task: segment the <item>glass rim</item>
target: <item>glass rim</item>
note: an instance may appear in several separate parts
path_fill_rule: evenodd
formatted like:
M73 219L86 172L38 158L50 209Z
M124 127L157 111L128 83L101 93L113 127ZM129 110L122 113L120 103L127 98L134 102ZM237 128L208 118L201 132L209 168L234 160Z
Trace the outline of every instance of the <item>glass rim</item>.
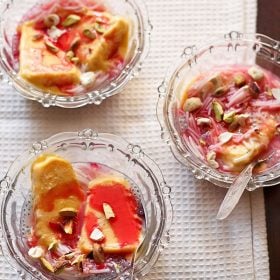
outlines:
M7 63L3 49L5 34L5 29L1 20L0 23L0 77L2 69L3 74L7 75L8 79L12 84L18 93L24 97L31 100L37 101L45 107L56 106L64 108L78 108L90 104L100 105L104 100L122 91L129 81L138 75L142 68L144 61L148 55L150 48L150 41L153 28L149 16L147 7L144 1L140 0L124 0L125 4L130 6L134 10L139 26L139 30L134 31L139 42L139 46L135 50L132 57L125 63L124 67L117 77L113 79L110 83L103 88L101 84L101 89L94 89L80 95L74 96L67 96L56 95L44 90L40 90L20 77L16 71ZM14 2L13 0L5 0L0 3L0 11L3 15L10 8L10 4Z
M199 57L205 53L211 51L212 48L221 46L230 48L234 51L242 43L254 43L257 51L263 47L268 51L264 54L271 62L280 65L280 42L260 33L244 33L233 31L222 36L215 36L206 43L201 44L201 47L197 48L196 45L187 46L184 48L180 58L167 69L164 79L158 88L157 118L161 128L161 138L168 144L171 151L174 156L180 163L189 168L197 179L204 179L218 186L228 188L236 177L236 175L221 172L208 166L203 160L199 159L187 145L183 141L171 119L170 114L170 104L171 100L174 95L174 84L179 72L186 66L191 68L193 65L198 64ZM258 175L253 176L246 190L252 191L260 187L275 185L280 182L276 180L280 178L280 163ZM279 171L278 175L268 172L275 168Z

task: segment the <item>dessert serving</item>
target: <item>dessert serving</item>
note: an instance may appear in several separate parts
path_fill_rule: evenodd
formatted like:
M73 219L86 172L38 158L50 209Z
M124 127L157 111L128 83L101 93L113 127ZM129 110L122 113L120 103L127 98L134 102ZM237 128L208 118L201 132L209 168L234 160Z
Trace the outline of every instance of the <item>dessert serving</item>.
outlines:
M29 257L40 262L41 266L49 272L62 275L66 274L97 275L115 275L129 267L132 260L141 242L145 226L144 213L140 201L134 193L129 182L125 178L106 167L96 163L78 164L73 165L65 159L54 154L43 154L33 162L31 171L32 181L33 206L32 217L33 225L28 236L28 243L30 247L28 253Z
M250 66L235 65L231 66L222 66L214 68L207 72L203 72L192 80L183 92L178 110L178 116L180 123L185 129L182 136L192 143L197 152L202 155L205 160L211 167L223 172L237 173L241 171L250 163L262 155L274 153L270 158L255 170L261 171L272 166L279 161L280 157L279 147L280 143L279 127L280 123L280 79L270 72L255 66Z
M86 1L73 1L63 0L55 1L51 0L35 7L28 12L19 23L14 40L14 57L18 59L19 69L19 75L24 79L37 87L50 93L61 95L76 95L97 87L105 81L111 80L117 76L124 67L129 41L131 25L129 19L113 14L104 6L92 0Z
M98 133L90 128L77 132L65 132L54 135L48 139L36 142L13 162L5 176L0 182L0 202L2 211L0 216L1 236L0 244L4 256L21 278L41 280L85 279L102 280L131 279L132 275L139 280L148 273L169 241L169 229L172 219L172 207L170 201L170 188L166 183L158 166L142 150L140 146L129 143L118 136L106 133Z

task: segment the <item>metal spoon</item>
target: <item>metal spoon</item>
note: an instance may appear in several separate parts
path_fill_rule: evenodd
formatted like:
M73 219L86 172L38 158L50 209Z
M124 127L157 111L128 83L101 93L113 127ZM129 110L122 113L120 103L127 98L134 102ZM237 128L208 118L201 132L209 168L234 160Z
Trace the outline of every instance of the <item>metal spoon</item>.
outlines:
M238 175L231 185L219 209L218 213L216 217L218 220L222 220L228 217L229 215L233 210L239 201L240 198L244 191L252 176L253 169L254 169L257 164L261 163L266 161L272 157L273 153L272 152L269 156L264 159L260 159L252 162Z

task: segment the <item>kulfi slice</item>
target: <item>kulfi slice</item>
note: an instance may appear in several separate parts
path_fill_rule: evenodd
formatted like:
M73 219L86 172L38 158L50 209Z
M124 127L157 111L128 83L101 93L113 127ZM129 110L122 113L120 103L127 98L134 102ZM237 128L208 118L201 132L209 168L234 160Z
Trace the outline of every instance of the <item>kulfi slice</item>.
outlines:
M46 248L58 243L63 239L63 233L54 229L54 225L59 225L62 221L62 216L69 215L71 218L77 215L85 199L85 194L77 179L72 166L70 162L58 156L49 154L45 154L38 157L34 162L31 169L32 185L34 212L34 234L38 242L38 244Z
M56 88L63 86L77 84L80 80L80 71L74 64L67 60L65 52L57 48L52 50L52 48L46 45L46 35L35 29L33 22L29 21L22 24L20 29L21 33L20 46L19 45L20 53L20 69L19 73L21 77L33 84L43 89Z
M122 178L111 176L106 176L106 177L95 179L89 183L89 193L85 211L84 222L78 246L81 251L86 254L90 253L95 243L97 243L101 245L105 253L124 254L133 253L137 248L142 237L142 220L138 214L138 204L128 182Z

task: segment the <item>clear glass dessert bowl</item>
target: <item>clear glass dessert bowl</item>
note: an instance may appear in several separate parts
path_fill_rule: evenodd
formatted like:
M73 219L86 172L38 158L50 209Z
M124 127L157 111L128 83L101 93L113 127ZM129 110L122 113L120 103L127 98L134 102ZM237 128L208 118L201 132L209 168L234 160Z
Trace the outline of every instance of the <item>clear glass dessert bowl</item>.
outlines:
M80 132L65 132L57 134L45 140L35 143L13 162L6 175L1 181L1 246L3 253L7 260L18 273L21 279L62 279L59 274L50 274L28 256L27 234L30 232L31 224L32 195L31 190L31 166L35 159L42 154L53 153L64 158L72 163L89 163L94 162L108 167L123 175L132 185L135 191L139 196L144 209L145 223L144 239L137 253L135 264L134 279L138 279L147 274L157 260L161 252L169 241L169 230L172 220L172 208L170 200L170 188L166 183L159 168L142 150L140 146L131 144L119 137L111 134L98 133L91 129L87 129ZM131 279L130 270L125 270L116 275L105 278L98 276L87 276L86 279ZM73 274L73 279L81 279L81 276L77 278Z
M43 0L36 2L29 0L20 1L5 0L0 2L1 19L0 22L0 69L2 68L1 78L10 84L25 98L37 101L45 107L56 106L67 108L74 108L83 106L89 104L94 104L99 105L105 99L122 91L128 82L138 74L142 67L143 62L147 55L149 50L150 38L152 27L145 4L140 0L130 0L96 1L96 3L102 3L108 10L114 14L129 20L130 24L130 31L127 50L124 62L119 68L112 78L101 79L100 84L93 87L83 89L81 92L70 95L60 95L54 94L47 88L39 88L28 82L19 75L19 66L18 59L15 54L15 44L18 24L29 11L34 10L34 5L48 2L47 0ZM83 0L75 0L78 2Z
M161 137L169 146L173 154L177 160L190 169L196 178L206 180L222 187L228 187L233 181L236 176L228 172L221 172L209 165L203 157L197 153L197 150L190 141L186 141L183 136L183 132L186 128L185 122L176 116L176 111L180 103L180 94L193 79L202 73L217 67L240 65L257 65L273 73L276 77L280 77L280 42L260 34L244 34L237 32L232 32L215 38L206 45L199 48L195 46L188 46L184 49L180 59L169 68L164 79L158 88L159 97L157 107L157 114L161 129ZM253 175L247 189L252 190L261 187L276 185L280 182L280 163L275 165L257 174Z

